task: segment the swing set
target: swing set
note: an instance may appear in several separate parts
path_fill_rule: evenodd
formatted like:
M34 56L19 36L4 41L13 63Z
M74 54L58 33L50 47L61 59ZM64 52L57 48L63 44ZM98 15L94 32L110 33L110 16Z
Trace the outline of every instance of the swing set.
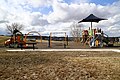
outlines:
M51 32L49 38L48 43L48 47L52 48L52 44L54 39L52 38L54 38L53 35L63 34L64 38L60 39L58 39L59 37L55 37L57 38L57 40L60 40L64 41L63 45L65 49L68 44L68 35L67 37L66 32ZM55 40L55 41L56 41L56 40Z

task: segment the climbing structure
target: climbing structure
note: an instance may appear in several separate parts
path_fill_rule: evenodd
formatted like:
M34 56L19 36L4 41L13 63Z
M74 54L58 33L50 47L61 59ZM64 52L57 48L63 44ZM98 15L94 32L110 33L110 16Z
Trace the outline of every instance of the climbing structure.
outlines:
M13 36L12 34L11 38L4 42L4 45L10 47L20 47L21 45L25 45L25 41L23 40L24 36L23 35L19 30L15 29L13 32Z
M106 46L108 44L108 40L107 39L104 35L106 34L102 33L104 32L100 30L102 29L92 29L91 31L89 27L89 30L83 30L82 34L82 38L81 42L85 44L87 44L91 47L103 47L103 44L106 43Z

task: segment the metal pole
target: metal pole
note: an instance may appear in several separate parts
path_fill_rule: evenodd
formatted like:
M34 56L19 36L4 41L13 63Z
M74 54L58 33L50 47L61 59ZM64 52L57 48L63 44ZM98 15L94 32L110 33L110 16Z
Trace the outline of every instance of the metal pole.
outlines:
M42 36L40 34L40 39L41 41L40 42L42 43Z
M67 36L67 47L68 45L68 34Z
M92 21L91 23L91 31L92 29Z
M51 43L52 39L52 33L50 33L50 47L52 47L52 41Z

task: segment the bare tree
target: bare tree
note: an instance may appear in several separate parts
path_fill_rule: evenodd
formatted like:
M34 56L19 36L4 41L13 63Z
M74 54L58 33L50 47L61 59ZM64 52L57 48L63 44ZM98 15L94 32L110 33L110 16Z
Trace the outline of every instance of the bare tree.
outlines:
M8 34L13 34L13 31L16 29L20 31L24 29L22 28L25 27L21 24L17 23L13 23L10 25L6 24Z
M70 27L71 29L71 34L73 38L74 36L74 40L75 40L79 41L81 36L82 36L82 32L83 28L82 25L79 24L74 22Z

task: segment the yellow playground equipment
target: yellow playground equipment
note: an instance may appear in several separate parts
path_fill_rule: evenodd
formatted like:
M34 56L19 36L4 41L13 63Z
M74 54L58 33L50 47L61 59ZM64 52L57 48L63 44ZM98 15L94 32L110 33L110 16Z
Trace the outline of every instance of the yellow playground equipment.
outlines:
M106 39L104 35L106 34L102 33L104 32L100 30L102 29L92 29L91 31L89 27L89 30L83 30L82 34L82 38L81 42L85 44L87 44L91 47L103 47L104 42L105 43L108 44L108 42L107 37Z

